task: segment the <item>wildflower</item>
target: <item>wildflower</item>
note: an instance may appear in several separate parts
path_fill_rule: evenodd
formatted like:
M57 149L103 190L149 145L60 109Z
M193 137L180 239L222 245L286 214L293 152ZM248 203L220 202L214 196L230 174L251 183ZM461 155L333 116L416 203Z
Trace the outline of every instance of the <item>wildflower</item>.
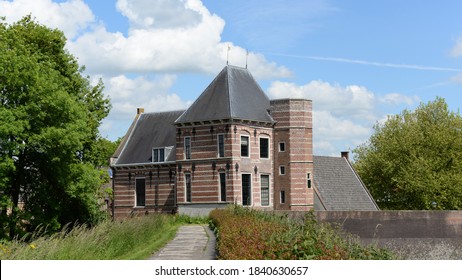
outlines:
M36 249L36 246L33 244L31 244L29 245L31 249Z

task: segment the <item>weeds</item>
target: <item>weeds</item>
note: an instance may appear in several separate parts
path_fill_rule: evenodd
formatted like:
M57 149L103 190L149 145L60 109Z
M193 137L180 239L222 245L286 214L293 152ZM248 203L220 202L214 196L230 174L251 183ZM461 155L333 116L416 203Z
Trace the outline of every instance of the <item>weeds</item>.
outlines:
M217 248L220 259L292 259L296 260L305 259L389 259L393 256L386 250L370 246L361 246L359 241L353 238L326 224L321 224L316 221L312 212L306 215L301 224L287 218L237 206L212 211L210 215L213 227L217 235Z

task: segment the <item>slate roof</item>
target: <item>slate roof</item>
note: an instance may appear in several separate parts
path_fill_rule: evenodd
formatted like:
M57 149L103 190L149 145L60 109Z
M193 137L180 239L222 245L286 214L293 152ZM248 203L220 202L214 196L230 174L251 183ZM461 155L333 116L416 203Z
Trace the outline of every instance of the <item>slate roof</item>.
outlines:
M173 123L184 111L171 111L167 112L145 113L141 114L136 122L134 127L131 131L126 144L121 152L116 164L116 165L125 164L135 164L152 163L152 149L173 146L173 148L168 158L165 159L166 162L170 162L175 161L176 129Z
M274 123L274 121L267 111L270 109L270 101L248 70L244 68L228 65L222 70L205 90L187 110L176 120L175 124L190 123L194 122L235 119Z
M313 178L316 189L315 206L315 210L379 210L374 200L346 158L340 157L313 156L314 173Z

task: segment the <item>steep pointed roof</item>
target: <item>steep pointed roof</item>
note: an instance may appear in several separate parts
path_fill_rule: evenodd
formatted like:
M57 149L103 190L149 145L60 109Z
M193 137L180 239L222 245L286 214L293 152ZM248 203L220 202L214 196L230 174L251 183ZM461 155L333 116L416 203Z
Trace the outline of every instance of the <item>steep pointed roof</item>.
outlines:
M232 66L226 66L215 78L212 82L188 109L176 120L176 124L221 120L244 120L274 123L274 121L268 112L270 105L270 101L248 70L244 68Z

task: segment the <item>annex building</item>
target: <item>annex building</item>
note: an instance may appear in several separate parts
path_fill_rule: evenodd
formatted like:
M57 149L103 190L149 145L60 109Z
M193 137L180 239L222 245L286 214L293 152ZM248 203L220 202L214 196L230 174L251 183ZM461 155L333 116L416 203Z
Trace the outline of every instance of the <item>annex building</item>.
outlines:
M313 156L312 101L304 99L286 99L270 100L247 69L233 66L226 66L188 109L179 111L145 113L140 107L132 124L112 159L113 189L114 193L113 214L116 220L130 215L157 212L174 212L205 215L212 209L234 204L266 210L290 210L294 211L323 210L378 210L378 207L348 160L348 153L343 153L341 157Z

